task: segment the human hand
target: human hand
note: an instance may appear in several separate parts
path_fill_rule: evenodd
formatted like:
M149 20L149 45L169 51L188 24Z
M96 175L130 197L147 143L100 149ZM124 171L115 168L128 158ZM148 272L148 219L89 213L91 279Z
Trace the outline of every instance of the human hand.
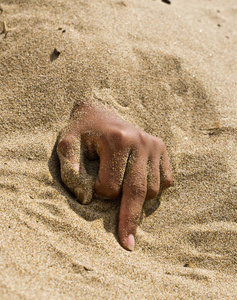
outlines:
M83 101L74 106L68 125L60 134L57 146L57 151L60 161L61 178L66 185L76 196L82 204L87 204L92 200L93 194L107 198L116 198L121 196L121 202L118 232L120 242L123 247L128 250L134 250L136 231L144 202L147 199L155 198L159 192L160 186L160 161L162 157L162 171L164 179L162 183L165 187L169 187L172 183L172 174L168 156L165 145L161 139L150 135L137 128L117 115L114 111L109 110L99 104L89 101ZM100 159L99 172L96 180L92 175L88 174L82 161L85 156L91 160Z

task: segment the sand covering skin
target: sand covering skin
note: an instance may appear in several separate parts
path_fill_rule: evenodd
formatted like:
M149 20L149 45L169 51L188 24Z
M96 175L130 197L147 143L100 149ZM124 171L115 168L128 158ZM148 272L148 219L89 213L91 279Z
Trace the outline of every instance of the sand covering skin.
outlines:
M158 1L147 0L131 1L96 0L90 1L12 1L2 0L1 5L0 24L7 24L8 34L0 34L0 99L1 103L0 126L1 141L0 156L1 219L0 256L0 292L2 299L76 299L135 299L139 298L174 299L234 299L236 292L236 243L237 155L236 138L237 134L236 71L236 1L193 1L172 1L171 5ZM123 117L147 132L162 138L166 143L173 168L174 186L161 194L159 198L146 203L137 236L136 251L130 253L121 248L117 240L117 228L119 201L94 200L89 206L80 205L60 182L59 167L54 147L59 131L66 125L74 102L82 96L93 97L103 104L113 108Z

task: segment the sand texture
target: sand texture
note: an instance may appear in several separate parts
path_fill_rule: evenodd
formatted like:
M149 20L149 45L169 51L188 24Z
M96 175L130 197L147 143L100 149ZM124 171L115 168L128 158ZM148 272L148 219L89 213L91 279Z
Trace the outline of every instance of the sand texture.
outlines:
M0 136L1 140L0 155L0 299L236 299L237 291L237 203L237 30L237 4L235 0L171 1L170 5L158 0L49 0L23 0L19 1L1 0L0 21ZM136 238L136 248L134 252L125 251L118 243L117 227L120 202L95 199L87 206L79 204L60 182L58 159L55 152L55 143L59 132L67 123L74 101L82 97L92 97L114 109L123 117L147 132L162 138L166 143L173 169L174 186L164 192L156 199L146 203Z

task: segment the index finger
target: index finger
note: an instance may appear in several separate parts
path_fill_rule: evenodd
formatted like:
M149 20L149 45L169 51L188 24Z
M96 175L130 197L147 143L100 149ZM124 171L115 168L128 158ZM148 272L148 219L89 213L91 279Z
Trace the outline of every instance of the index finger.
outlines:
M120 210L119 225L118 229L119 239L122 246L126 249L131 251L134 250L135 244L135 239L136 231L139 221L143 205L146 197L147 189L147 160L144 160L144 156L140 155L131 166L128 166L127 174L125 176L123 185L122 190L122 196Z

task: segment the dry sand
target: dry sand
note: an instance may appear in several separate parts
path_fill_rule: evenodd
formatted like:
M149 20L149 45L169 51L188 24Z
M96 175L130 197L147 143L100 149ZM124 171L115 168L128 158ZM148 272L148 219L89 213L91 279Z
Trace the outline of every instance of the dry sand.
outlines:
M77 0L23 0L19 1L1 0L2 11L0 22L6 21L8 32L0 35L0 99L1 103L0 126L1 145L0 152L0 222L1 226L0 251L0 299L236 299L237 290L236 285L237 259L236 255L237 229L236 203L237 195L237 149L236 145L237 129L237 97L236 93L237 71L237 6L235 0L171 1L171 5L151 0ZM118 201L93 201L89 206L81 206L65 189L58 180L58 162L53 149L59 130L66 125L74 101L84 95L90 95L116 109L118 113L146 131L164 139L170 155L174 174L174 186L163 193L159 198L145 205L142 222L138 228L136 250L131 253L122 249L118 242L116 233L119 205ZM61 54L52 54L55 47ZM6 27L1 24L0 32Z

